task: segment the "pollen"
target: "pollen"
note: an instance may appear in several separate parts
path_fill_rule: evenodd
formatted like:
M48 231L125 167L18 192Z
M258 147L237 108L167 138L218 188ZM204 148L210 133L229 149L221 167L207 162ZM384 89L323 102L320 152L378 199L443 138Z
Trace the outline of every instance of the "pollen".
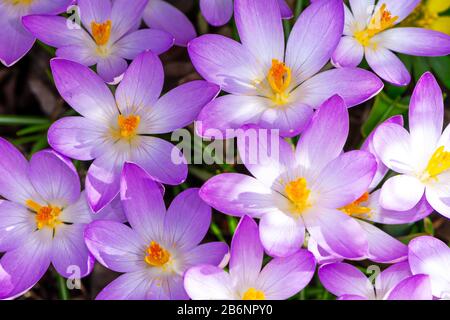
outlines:
M292 76L290 68L285 65L286 64L276 59L272 59L272 65L268 73L267 78L270 86L274 94L273 99L278 104L282 104L286 103L288 95L286 92L292 80Z
M264 292L260 290L256 290L255 288L249 288L244 294L242 299L245 300L265 300L265 296Z
M49 227L49 228L53 229L62 222L58 219L61 213L61 208L57 207L49 206L42 206L30 199L26 201L26 205L32 210L36 213L35 218L37 227L39 230L45 227Z
M386 4L382 4L379 10L374 14L365 30L359 31L355 33L355 38L361 45L365 46L369 46L371 38L377 34L393 26L396 21L398 20L398 16L393 16L386 8Z
M437 176L446 171L450 169L450 152L446 151L444 146L440 146L434 153L430 159L427 166L425 172L427 173L425 174L426 178L433 178L437 180Z
M364 217L370 217L371 215L371 209L368 207L362 206L361 204L369 200L369 193L365 192L362 196L353 202L341 208L340 210L350 216L363 218Z
M162 247L157 242L153 241L152 241L146 251L145 262L151 266L156 267L162 267L167 263L169 262L170 258L170 253Z
M292 181L285 186L285 192L288 198L292 202L292 207L291 211L295 213L302 213L310 206L309 202L309 198L311 191L307 187L307 183L305 178L299 178L298 180Z
M120 137L123 138L130 139L136 135L136 132L138 127L140 123L140 116L132 115L125 116L121 115L118 116L118 121Z
M111 32L112 23L110 19L105 22L101 23L96 23L94 20L91 24L91 28L93 37L95 41L98 46L103 46L107 44L110 38Z

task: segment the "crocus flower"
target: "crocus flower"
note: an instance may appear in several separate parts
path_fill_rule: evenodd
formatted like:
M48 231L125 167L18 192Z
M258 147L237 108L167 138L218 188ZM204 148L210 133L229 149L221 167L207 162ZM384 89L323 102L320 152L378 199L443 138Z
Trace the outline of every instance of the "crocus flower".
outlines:
M422 0L414 10L411 15L406 18L402 25L410 26L410 25L438 31L445 33L450 35L450 17L444 13L450 9L450 0Z
M431 288L433 295L437 298L450 299L450 248L446 244L439 240L430 236L424 236L413 239L409 244L409 261L412 273L415 274L425 274L429 276L431 281Z
M379 78L367 71L355 68L328 70L317 74L329 60L339 40L343 27L344 15L341 0L320 1L311 5L303 11L291 32L285 54L285 46L282 22L277 0L235 0L235 20L242 44L221 35L204 35L190 42L188 49L192 62L199 73L206 79L221 86L223 90L231 94L217 98L204 108L198 118L197 133L202 136L218 136L218 129L224 138L233 136L227 129L236 129L245 124L255 124L266 129L279 129L282 136L295 136L303 130L313 114L313 110L335 93L342 96L347 106L351 107L371 98L381 90L383 85Z
M224 213L239 216L247 214L253 217L261 219L260 226L261 241L268 254L275 256L288 256L300 249L304 241L305 227L313 239L323 248L328 251L349 259L368 256L368 241L365 231L357 221L339 209L358 199L368 188L373 178L376 168L375 157L366 151L354 151L342 153L349 129L349 119L348 112L343 100L338 96L333 96L321 106L308 127L300 138L295 152L290 144L280 138L278 150L268 153L272 148L259 133L256 137L260 152L256 157L252 152L254 145L245 143L247 134L238 136L239 153L246 167L255 178L243 174L231 173L220 174L207 181L201 189L200 195L211 206ZM254 130L251 126L247 131Z
M125 59L132 60L140 53L147 50L151 50L157 54L163 53L173 45L174 40L171 34L164 31L153 29L135 30L136 21L140 21L148 0L115 0L112 4L110 0L79 0L78 4L80 12L82 27L70 25L65 17L44 15L31 15L23 18L23 24L33 35L46 44L57 48L56 56L77 62L87 66L97 65L97 72L107 83L116 83L120 80L128 65Z
M144 21L149 27L168 32L175 38L175 44L179 46L187 46L189 41L197 37L197 34L195 28L190 20L186 16L186 15L174 6L162 0L150 0L147 5L144 11L143 18Z
M214 265L200 265L191 268L186 272L184 282L186 291L191 298L195 300L280 300L287 299L302 290L311 280L315 271L315 261L313 255L306 250L301 250L288 257L282 258L275 258L262 268L264 249L261 243L257 223L248 216L243 216L232 239L230 256L229 273Z
M425 194L427 200L436 212L450 218L450 196L448 191L450 187L450 125L442 132L444 113L443 98L441 90L435 79L431 73L425 73L418 82L411 97L409 112L409 132L400 125L393 123L382 124L375 132L373 143L376 152L386 166L399 174L387 180L383 185L379 200L381 206L386 209L401 211L409 210L415 206Z
M63 118L52 125L48 134L49 143L54 149L65 155L78 160L94 160L88 171L86 181L86 190L90 206L96 212L109 203L119 192L120 172L125 161L135 162L141 166L159 182L174 185L182 183L187 175L187 165L180 151L167 141L150 135L170 132L188 125L195 119L202 107L217 95L219 88L204 81L194 81L181 85L159 98L163 85L164 77L162 63L153 52L146 52L141 54L131 63L115 93L115 98L103 80L88 68L75 62L56 58L50 62L57 89L61 95L81 116Z
M202 13L204 17L208 23L214 26L221 26L226 24L231 19L233 12L233 0L200 0L200 8ZM280 9L282 18L289 19L293 17L293 13L288 4L283 0L278 0L279 8Z
M410 75L404 64L392 51L415 56L444 56L450 54L450 38L447 34L421 28L401 27L394 26L406 18L418 4L420 0L379 0L375 7L375 0L350 0L351 13L345 3L345 25L342 39L332 57L332 61L335 66L352 67L359 65L364 56L372 70L385 80L395 85L403 86L410 82Z
M121 223L110 221L97 221L90 224L85 230L85 240L89 249L102 265L116 272L124 273L102 290L96 298L105 300L180 299L188 299L183 284L183 275L188 268L200 264L219 265L228 253L227 244L220 242L214 242L198 245L207 232L211 221L211 208L204 203L198 195L198 189L189 189L181 193L174 199L167 212L159 185L141 168L134 164L126 163L123 170L121 192L122 205L131 228Z
M35 37L26 30L22 24L22 17L31 14L57 14L65 11L72 2L72 0L41 0L37 1L29 0L4 0L0 2L0 62L7 67L11 66L21 59L32 47L35 41Z
M10 299L21 295L36 284L52 264L58 273L66 278L73 275L70 267L77 267L81 278L92 272L94 261L84 243L83 233L85 226L95 218L88 206L84 193L80 193L80 181L74 166L67 159L47 149L34 154L29 162L25 158L14 146L0 137L0 196L5 199L0 201L0 252L6 252L0 260L0 299ZM96 218L122 220L120 212L108 206Z
M334 263L321 266L318 273L321 282L327 290L337 296L339 300L432 300L430 278L426 275L422 274L412 275L408 262L402 262L389 267L377 275L375 279L375 285L356 267L346 263ZM376 272L376 269L371 270Z

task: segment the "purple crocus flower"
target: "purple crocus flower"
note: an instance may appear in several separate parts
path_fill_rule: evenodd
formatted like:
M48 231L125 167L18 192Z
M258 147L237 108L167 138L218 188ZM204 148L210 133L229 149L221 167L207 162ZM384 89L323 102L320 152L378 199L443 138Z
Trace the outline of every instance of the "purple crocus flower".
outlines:
M42 0L38 1L26 0L7 0L5 1L0 1L0 62L7 67L11 66L21 59L32 47L35 41L35 37L26 30L22 24L22 17L32 14L58 14L66 10L68 6L72 3L72 0Z
M231 94L217 98L203 109L198 119L197 131L202 137L218 136L217 129L225 138L233 135L225 129L236 129L245 124L255 124L262 128L279 129L282 136L295 136L303 130L313 115L313 109L334 94L340 94L349 108L371 98L383 88L383 82L371 72L355 68L328 70L317 74L328 62L338 42L343 29L344 15L341 0L320 1L309 6L301 15L293 28L285 51L285 43L278 0L235 0L235 20L242 44L220 35L204 35L190 42L188 49L192 62L199 73L206 79L221 86L223 90Z
M187 46L188 42L197 37L197 34L195 28L192 23L186 15L174 6L162 0L150 0L145 8L143 16L144 21L149 27L165 31L171 34L175 39L175 44L179 46Z
M365 58L372 70L385 80L395 85L403 86L410 82L410 75L404 64L392 51L415 56L444 56L450 54L450 36L436 31L420 28L394 27L407 17L421 1L419 0L379 0L375 7L375 0L350 0L350 10L344 3L345 11L345 24L343 36L332 57L332 61L335 66L346 67L356 67Z
M434 297L444 299L450 299L450 249L447 244L437 239L430 236L424 236L413 239L409 244L409 261L412 273L415 274L425 274L429 276L431 281L431 289Z
M117 300L126 299L138 300L147 299L188 299L183 284L183 275L188 268L200 264L220 265L229 251L227 245L221 242L214 242L198 245L207 232L211 221L211 208L204 203L198 195L198 189L189 189L176 196L166 213L164 201L159 185L141 168L134 164L126 163L122 174L121 197L124 210L131 228L123 224L111 221L97 221L90 224L85 230L85 240L89 249L101 264L114 271L124 273L101 291L97 299Z
M150 50L157 54L163 53L171 47L174 41L173 36L164 31L153 29L135 30L136 22L141 20L143 12L148 0L115 0L112 4L110 0L79 0L78 4L80 12L82 27L75 28L68 23L65 17L45 15L31 15L23 18L23 24L33 35L46 44L57 48L56 56L77 62L87 66L96 65L98 74L108 83L115 83L119 82L128 65L125 59L132 60L143 51Z
M207 181L201 189L200 195L208 204L224 213L239 216L247 214L260 220L260 232L262 244L268 253L273 256L288 256L300 249L304 241L305 227L311 236L321 247L342 257L353 259L367 256L369 244L366 232L356 220L339 209L356 200L368 189L376 170L376 162L374 156L364 151L342 152L349 131L349 119L348 112L343 100L338 96L333 96L322 105L301 137L295 151L285 140L279 139L279 149L269 153L272 148L259 133L256 137L260 152L256 159L252 152L255 147L246 143L246 135L239 135L238 140L239 153L246 167L255 178L243 174L231 173L220 174Z
M79 276L84 277L92 271L94 260L84 243L83 233L85 226L96 218L122 220L120 210L108 207L95 217L89 208L84 193L80 192L80 183L78 175L72 163L62 156L50 150L41 151L33 155L29 163L25 158L14 146L0 137L0 196L5 199L0 201L0 252L6 252L0 260L0 299L9 299L22 295L37 283L47 270L51 263L59 274L65 277L73 276L71 266L79 268Z
M442 92L434 77L431 73L425 73L418 82L411 98L409 113L409 132L400 125L393 123L382 124L375 132L373 143L375 151L386 166L399 174L387 180L383 185L379 199L380 204L384 209L402 211L413 209L425 194L426 199L435 210L450 219L450 197L448 191L450 187L450 125L442 132L444 116L444 109Z
M229 268L229 273L214 265L200 265L191 268L186 272L184 282L185 288L191 299L198 300L281 300L287 299L302 290L311 280L315 271L315 261L313 256L308 250L300 250L291 256L283 258L275 258L262 268L264 249L261 243L257 223L248 216L243 216L233 237L231 245L231 252Z
M174 185L182 183L187 175L187 165L180 151L167 141L148 135L167 133L188 125L195 119L201 109L218 94L219 88L204 81L194 81L181 85L159 98L163 85L164 74L161 62L153 52L146 52L141 54L131 63L115 93L115 98L102 79L88 68L75 62L56 58L50 62L57 89L61 95L81 116L62 118L49 128L48 139L51 146L60 153L78 160L94 160L88 171L86 181L86 190L90 206L96 212L105 206L118 194L120 175L124 161L136 162L159 182Z
M377 275L375 279L375 285L356 267L346 263L334 263L323 265L319 268L319 277L321 282L327 290L337 296L339 300L432 300L430 278L425 274L412 275L408 262L402 262L389 267Z
M214 26L221 26L226 24L231 19L233 12L233 0L200 0L200 8L202 13L204 17L208 23ZM281 17L284 19L289 19L293 17L293 13L289 6L285 0L278 0L279 8L281 12Z

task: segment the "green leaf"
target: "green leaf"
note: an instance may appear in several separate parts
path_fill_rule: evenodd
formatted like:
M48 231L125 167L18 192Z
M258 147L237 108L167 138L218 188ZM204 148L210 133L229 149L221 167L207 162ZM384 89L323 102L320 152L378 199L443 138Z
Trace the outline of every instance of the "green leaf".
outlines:
M47 131L50 125L50 123L45 123L47 124L40 124L27 127L18 131L17 131L16 135L18 136L22 136L38 132Z
M431 219L428 217L427 217L423 220L424 226L424 231L428 234L433 236L434 234L434 228Z
M35 117L29 116L25 116L5 115L0 115L0 125L29 125L48 124L49 120L46 118Z
M447 89L450 89L450 56L445 56L441 57L428 57L427 60L437 78L444 84Z
M404 103L406 102L407 98L402 98L391 99L386 93L382 92L376 97L372 108L366 121L363 125L361 131L362 135L366 138L373 130L378 125L387 119L395 115L404 114L408 109L408 105Z
M431 68L426 59L427 58L421 57L413 57L413 72L416 83L425 72L430 71Z

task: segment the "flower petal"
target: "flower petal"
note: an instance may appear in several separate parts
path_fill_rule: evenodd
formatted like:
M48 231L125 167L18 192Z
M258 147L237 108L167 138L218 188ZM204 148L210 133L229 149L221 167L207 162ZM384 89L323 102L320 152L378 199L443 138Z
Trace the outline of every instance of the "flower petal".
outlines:
M149 299L149 295L158 292L157 296L161 295L159 293L162 289L162 287L155 284L155 279L149 278L149 274L148 270L141 270L124 274L120 276L108 285L97 295L96 300L144 300Z
M229 0L200 0L200 8L203 15L208 23L214 26L220 26L224 25L231 19L233 12L233 2Z
M221 267L227 264L229 259L229 249L227 244L223 242L209 242L200 245L186 252L185 265L186 268L202 264L206 264Z
M190 298L194 300L236 300L240 299L232 286L232 281L230 275L220 268L209 265L201 265L189 269L185 274L184 283L185 288Z
M285 258L275 258L266 265L259 276L258 283L265 295L267 300L285 300L302 290L311 280L314 275L316 263L313 255L308 250L300 250L300 251Z
M294 81L291 87L295 87L318 72L329 60L338 44L343 31L344 19L344 13L343 6L341 1L332 0L330 1L318 1L310 5L302 12L291 31L287 45L286 54L286 63L291 68ZM324 21L328 21L324 27Z
M141 53L147 50L149 50L159 55L167 51L174 44L174 39L172 35L165 31L153 29L143 29L131 33L125 36L118 41L115 45L117 49L117 55L129 60L133 60Z
M142 17L144 8L145 8L149 0L136 0L132 2L125 0L114 0L112 4L111 16L112 26L110 42L114 42L121 38L129 32Z
M26 30L23 26L20 17L10 17L8 12L6 12L6 17L3 11L0 15L0 43L4 44L0 48L0 61L4 66L9 67L13 65L23 57L32 47L35 41L35 37ZM6 10L3 7L2 10Z
M288 4L285 0L278 0L279 8L280 6L281 17L284 19L290 19L293 17L293 13L291 9Z
M112 55L106 58L98 60L97 67L97 73L106 83L114 85L121 81L122 76L127 69L128 65L125 59L121 57Z
M99 0L95 1L87 0L78 0L77 5L79 6L79 10L82 14L80 16L82 23L87 30L91 31L91 22L101 23L105 22L112 17L111 16L112 4L110 0Z
M426 275L416 275L408 278L400 282L392 291L389 295L387 299L390 300L434 300L431 291L431 287L430 278Z
M426 200L430 203L434 210L448 218L450 215L450 197L448 192L450 185L450 175L448 172L445 176L441 174L439 177L439 181L427 186L425 192L426 196Z
M416 177L405 175L397 175L387 180L383 185L381 191L379 200L381 207L382 207L388 210L403 211L409 210L416 206L424 194L424 186Z
M363 24L367 23L373 12L375 3L375 0L350 0L349 2L353 16L354 16L356 21L364 26L366 26Z
M378 45L377 48L373 50L370 46L365 48L365 55L367 62L373 71L379 76L383 79L395 85L400 86L404 86L410 83L411 77L406 67L403 63L394 53L387 49Z
M341 38L341 39L338 45L331 58L334 66L339 67L357 67L361 62L363 58L364 54L364 47L356 41L354 37L349 36L345 36Z
M388 295L395 287L398 284L403 280L413 275L410 270L409 263L406 261L404 262L397 263L390 266L384 270L376 277L375 282L376 294L379 299L386 299Z
M420 1L421 0L384 0L378 2L375 9L376 13L383 3L384 4L386 5L386 9L390 12L392 16L396 16L400 17L395 21L395 23L399 23L404 19L416 8Z
M28 238L36 229L36 224L33 213L32 215L25 206L20 205L16 203L4 200L0 200L0 252L10 251L25 244Z
M85 243L95 258L99 262L104 266L116 272L135 272L146 266L145 265L144 259L145 255L145 246L143 240L139 237L137 233L124 224L112 221L101 220L93 222L86 227L84 234Z

